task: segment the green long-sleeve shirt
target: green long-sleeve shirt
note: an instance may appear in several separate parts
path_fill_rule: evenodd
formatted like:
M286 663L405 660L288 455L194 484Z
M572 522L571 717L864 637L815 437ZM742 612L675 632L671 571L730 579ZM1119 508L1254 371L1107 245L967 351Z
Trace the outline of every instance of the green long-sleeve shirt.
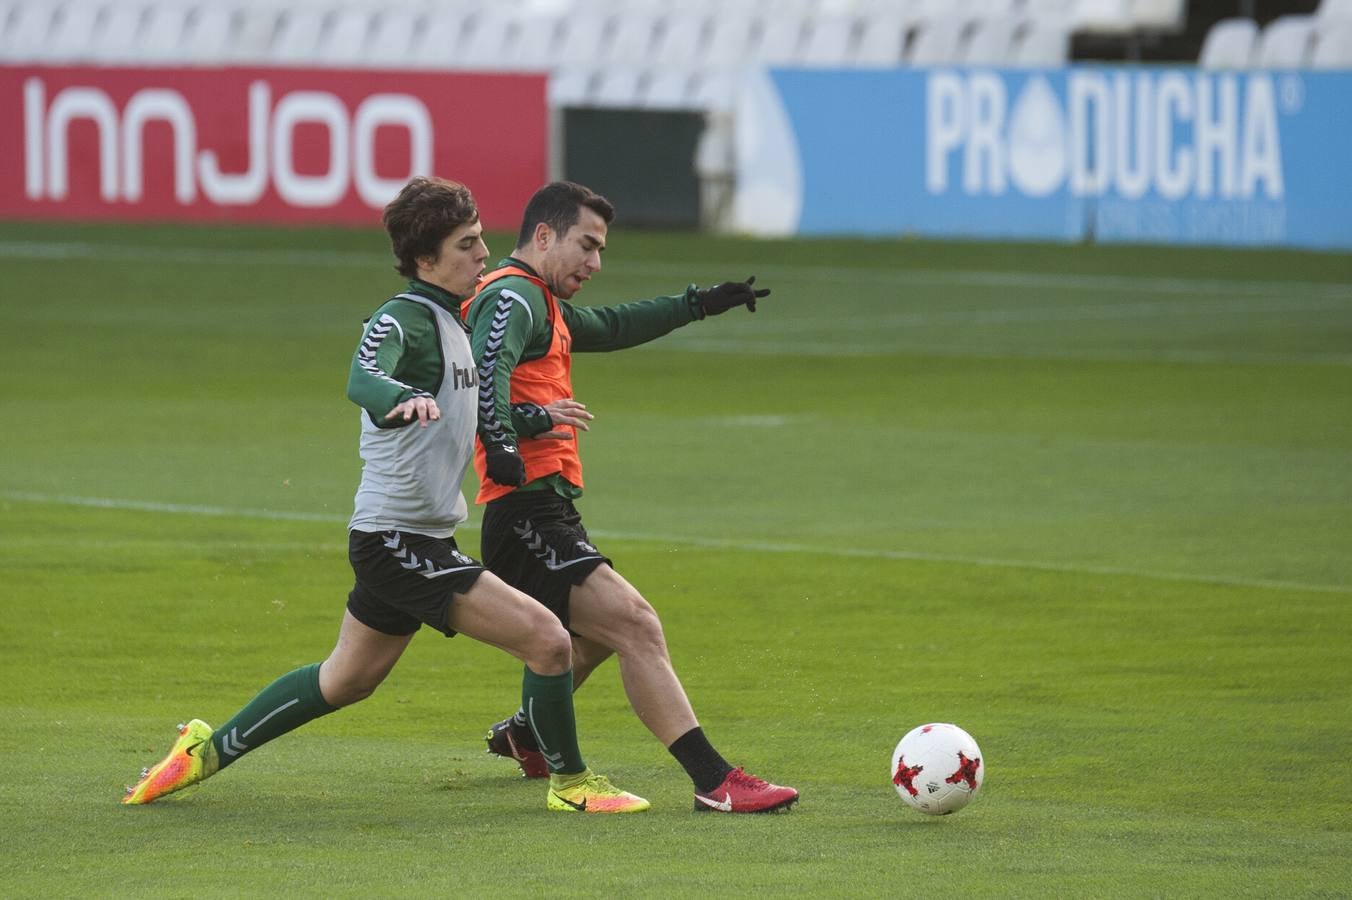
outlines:
M477 371L452 364L452 371L447 374L436 323L431 311L415 301L395 297L385 302L364 324L363 335L351 361L346 396L366 411L374 425L381 428L405 427L418 421L405 422L401 417L387 422L385 416L399 404L416 396L434 397L445 377L451 377L469 387L477 386ZM425 298L443 309L464 327L460 314L460 298L430 283L415 279L408 283L407 292ZM529 407L513 407L510 412L513 432L529 436L548 430L549 424Z
M540 432L522 431L510 405L510 379L518 363L540 358L548 352L554 334L543 292L533 282L515 275L494 281L471 307L468 318L471 346L481 379L479 422L481 432L490 416L512 437ZM662 336L700 318L694 284L679 294L601 307L578 306L556 298L560 313L571 334L570 352L607 352L637 346ZM494 335L495 349L490 367L485 367L485 350L502 291L511 291L516 301L510 304L500 344ZM582 490L556 474L529 484L524 489L551 488L565 497L578 497ZM497 269L509 265L534 273L530 266L510 256L499 263Z

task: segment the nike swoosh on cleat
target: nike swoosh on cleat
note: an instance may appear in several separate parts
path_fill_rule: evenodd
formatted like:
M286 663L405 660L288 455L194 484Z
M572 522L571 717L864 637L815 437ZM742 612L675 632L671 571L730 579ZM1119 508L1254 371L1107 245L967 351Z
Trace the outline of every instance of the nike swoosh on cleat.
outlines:
M587 807L587 801L585 797L581 803L576 803L568 800L555 792L554 796L562 802L571 807L575 810L581 812L585 812Z
M730 793L726 793L722 802L697 794L695 795L697 800L709 807L724 812L731 812L733 808Z

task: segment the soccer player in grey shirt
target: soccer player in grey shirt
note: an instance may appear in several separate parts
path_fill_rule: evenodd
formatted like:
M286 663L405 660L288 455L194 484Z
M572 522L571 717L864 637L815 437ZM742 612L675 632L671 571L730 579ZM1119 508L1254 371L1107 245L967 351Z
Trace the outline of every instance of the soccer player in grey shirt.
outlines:
M295 669L272 682L216 730L197 718L182 726L170 753L128 790L123 803L143 805L206 779L267 742L335 710L369 697L388 674L422 624L452 638L457 632L505 650L525 663L521 704L550 769L549 810L598 813L643 811L648 801L618 789L586 766L578 746L572 700L571 642L567 630L551 612L458 550L453 531L467 516L460 485L473 453L478 381L458 303L472 292L488 257L475 201L463 184L418 176L385 208L383 220L408 288L380 306L367 322L349 371L348 396L362 408L360 450L364 468L349 526L349 557L355 576L335 647L325 660ZM545 435L551 426L584 424L573 401L534 408L515 425Z

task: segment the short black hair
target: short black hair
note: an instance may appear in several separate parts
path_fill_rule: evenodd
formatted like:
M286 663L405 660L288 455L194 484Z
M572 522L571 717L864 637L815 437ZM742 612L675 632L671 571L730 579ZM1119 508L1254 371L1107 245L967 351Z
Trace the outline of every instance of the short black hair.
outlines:
M479 217L477 206L468 188L458 182L429 176L415 176L403 187L398 195L384 209L382 220L390 239L393 252L398 262L395 268L403 277L414 278L417 274L417 257L438 257L442 242L459 226L477 221Z
M562 236L579 221L581 208L585 207L597 213L608 225L614 221L615 208L608 199L583 185L566 181L557 181L547 184L535 192L526 206L516 246L521 249L529 244L538 224L543 223L549 226L556 235Z

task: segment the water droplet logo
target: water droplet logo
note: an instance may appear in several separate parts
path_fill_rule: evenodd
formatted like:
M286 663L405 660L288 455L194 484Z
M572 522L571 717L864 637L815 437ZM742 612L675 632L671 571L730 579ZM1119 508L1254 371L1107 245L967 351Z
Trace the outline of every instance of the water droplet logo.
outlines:
M1029 79L1014 106L1008 136L1010 176L1016 187L1024 194L1035 197L1047 196L1060 187L1066 177L1068 162L1065 119L1055 95L1045 77L1035 76Z

